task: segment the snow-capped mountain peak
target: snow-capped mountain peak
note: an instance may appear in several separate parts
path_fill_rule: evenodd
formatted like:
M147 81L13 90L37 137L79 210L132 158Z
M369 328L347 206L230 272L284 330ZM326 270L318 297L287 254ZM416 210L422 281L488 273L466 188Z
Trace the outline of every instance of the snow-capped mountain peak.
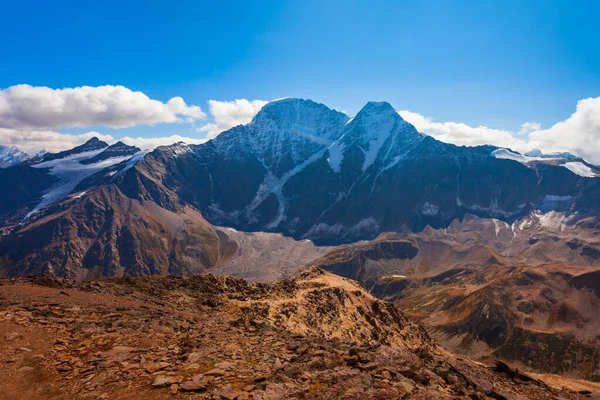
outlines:
M294 98L287 98L268 103L259 112L249 124L235 127L223 133L213 140L210 147L214 146L215 151L225 157L239 159L250 156L255 157L260 164L275 176L281 176L310 159L318 153L323 152L338 138L349 117L343 113L333 110L322 104L309 100ZM203 157L203 151L199 151L199 157Z
M343 113L333 110L322 104L309 100L297 98L286 98L279 100L270 102L265 105L254 118L250 125L255 126L258 130L266 128L272 133L276 132L281 133L290 129L294 126L304 127L314 131L316 136L333 140L337 139L337 132L342 125L350 118Z
M412 125L405 121L388 102L375 102L371 101L366 104L345 128L340 139L329 148L330 154L328 161L335 172L340 172L345 153L357 150L363 154L362 171L366 170L377 161L385 168L391 163L398 163L398 157L405 153L407 149L412 148L424 138Z
M44 162L69 157L78 154L94 151L105 149L110 146L105 142L100 140L96 137L93 137L83 144L75 147L69 150L64 151L57 153L48 153L44 154L39 161Z
M0 168L4 168L13 165L17 164L26 160L31 156L21 150L15 146L4 146L0 145Z

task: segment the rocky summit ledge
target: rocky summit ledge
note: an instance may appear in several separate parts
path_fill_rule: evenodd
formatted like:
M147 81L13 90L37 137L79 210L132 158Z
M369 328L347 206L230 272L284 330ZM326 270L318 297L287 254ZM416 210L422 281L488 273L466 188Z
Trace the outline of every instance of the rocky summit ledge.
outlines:
M206 276L133 278L94 282L80 282L51 278L0 280L0 377L2 381L1 399L240 399L573 399L597 397L593 389L583 386L562 390L564 380L547 384L539 378L519 372L502 363L492 368L448 354L436 345L421 327L411 322L393 306L373 298L352 281L312 268L294 278L277 283L251 285L237 278Z

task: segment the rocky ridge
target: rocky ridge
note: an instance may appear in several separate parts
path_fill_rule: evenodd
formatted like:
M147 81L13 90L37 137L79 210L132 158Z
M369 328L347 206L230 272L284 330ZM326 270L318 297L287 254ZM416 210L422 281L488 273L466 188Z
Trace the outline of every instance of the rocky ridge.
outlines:
M3 392L12 399L46 398L51 399L98 399L119 398L142 399L191 398L224 399L401 399L581 399L599 396L594 386L558 379L549 384L542 379L515 370L500 362L491 368L452 355L440 349L424 330L410 321L392 305L376 300L351 281L312 268L292 279L277 283L252 285L235 278L207 276L139 278L94 282L81 282L52 278L2 280L0 287L0 339L0 376L4 381Z

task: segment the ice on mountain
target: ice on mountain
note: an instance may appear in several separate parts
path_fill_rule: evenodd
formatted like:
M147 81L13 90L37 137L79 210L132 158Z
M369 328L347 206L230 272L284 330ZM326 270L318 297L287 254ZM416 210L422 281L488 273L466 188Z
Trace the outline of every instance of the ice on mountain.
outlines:
M558 160L561 158L555 157L529 156L514 152L505 148L501 148L503 149L498 149L492 152L493 156L498 159L506 159L516 161L525 164L535 161L545 161Z
M130 169L134 166L146 156L150 151L148 150L143 150L145 151L140 151L129 158L124 168L123 168L119 171L115 171L110 173L110 177L111 176L115 177L112 179L114 179L125 172Z
M490 206L483 206L475 204L471 205L464 203L460 197L456 197L456 202L457 206L462 207L466 209L475 213L480 213L485 214L491 217L502 218L511 218L521 213L526 205L519 205L515 211L507 211L502 209L499 205L497 198L493 198L490 203Z
M572 172L580 176L588 178L593 178L597 177L597 175L592 168L586 165L581 162L568 162L562 165L562 166L566 168Z
M345 149L345 145L340 140L329 147L329 156L327 160L334 172L339 173L341 170L341 164L343 160L343 153Z
M377 162L382 163L389 168L395 165L425 137L418 133L414 127L402 119L398 113L387 102L369 102L361 110L346 126L340 139L330 147L329 164L335 172L340 172L345 152L352 146L356 146L364 154L364 160L361 168L363 172Z
M27 214L26 218L37 212L47 206L68 196L77 186L82 181L86 178L103 169L122 162L131 158L131 156L126 156L110 158L91 164L82 164L79 162L91 158L105 150L103 149L96 150L75 154L62 158L39 163L31 166L34 168L47 168L51 171L49 173L57 178L58 182L45 192L39 204L31 211Z

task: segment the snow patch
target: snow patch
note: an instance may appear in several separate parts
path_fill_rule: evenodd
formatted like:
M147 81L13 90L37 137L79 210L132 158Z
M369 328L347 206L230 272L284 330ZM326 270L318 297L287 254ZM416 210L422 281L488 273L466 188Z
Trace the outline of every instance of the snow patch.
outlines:
M31 211L26 215L26 219L44 207L64 198L70 194L81 181L101 170L129 159L133 156L114 157L91 164L81 164L80 161L89 159L104 151L104 149L96 150L75 154L59 159L39 163L31 166L34 168L46 168L50 169L50 174L58 178L58 182L45 192L39 204Z
M192 151L191 147L187 144L183 142L179 142L174 145L170 146L168 147L170 148L172 152L174 157L178 157L185 154L192 152Z
M363 219L353 226L348 228L339 223L333 225L329 225L325 223L320 223L311 227L307 233L303 237L313 240L336 237L334 238L352 238L372 234L378 232L380 226L376 219L372 217L368 217Z
M493 198L490 203L490 206L488 207L477 205L466 205L460 198L456 198L456 202L457 206L462 207L468 210L475 212L485 213L492 217L501 218L510 218L515 216L522 212L522 210L526 205L522 205L518 206L516 211L507 211L500 208L498 202L497 198Z
M266 226L270 229L276 228L285 218L284 212L286 203L283 194L283 187L288 180L318 159L324 154L327 148L324 149L316 153L300 164L291 169L280 177L275 176L265 165L265 169L267 169L267 174L259 187L255 196L251 203L246 208L246 212L250 213L256 209L270 194L274 194L279 203L278 210L278 215Z
M78 193L72 195L71 198L74 199L78 199L83 197L87 192L85 191Z
M381 119L370 120L371 124L364 127L367 137L369 141L367 150L363 149L365 157L365 160L361 169L364 171L371 165L374 163L380 150L390 135L399 129L395 126L396 122L394 119L386 118L387 114L383 114ZM407 124L404 120L399 123L405 125Z
M531 156L522 155L522 154L514 152L508 149L502 148L504 149L498 149L492 152L493 156L498 159L506 159L516 161L521 163L526 164L533 161L544 161L559 160L560 158L547 157Z
M589 167L581 162L568 162L562 165L562 166L566 168L572 172L580 176L588 178L593 178L597 177L596 173Z
M531 227L532 223L533 222L529 219L523 219L519 224L518 229L519 227L519 230L529 229Z
M343 154L345 149L345 145L341 141L342 137L339 141L335 143L329 147L329 157L327 160L334 172L339 173L341 170L341 164L343 160Z
M113 171L109 172L109 176L113 176L113 180L114 179L125 172L130 169L145 157L145 155L149 153L149 150L145 150L134 154L127 162L124 168L117 172Z
M496 237L501 232L502 228L506 228L510 229L510 225L509 225L506 223L497 219L492 219L493 223L494 223L495 233Z
M545 228L553 230L562 231L566 228L568 223L574 218L575 218L575 214L568 215L568 216L561 212L555 211L551 211L546 213L535 213L534 215L538 220L541 225Z
M330 146L332 143L332 141L325 139L327 138L320 137L314 129L306 127L296 124L292 124L289 131L299 136L309 140L325 146Z

